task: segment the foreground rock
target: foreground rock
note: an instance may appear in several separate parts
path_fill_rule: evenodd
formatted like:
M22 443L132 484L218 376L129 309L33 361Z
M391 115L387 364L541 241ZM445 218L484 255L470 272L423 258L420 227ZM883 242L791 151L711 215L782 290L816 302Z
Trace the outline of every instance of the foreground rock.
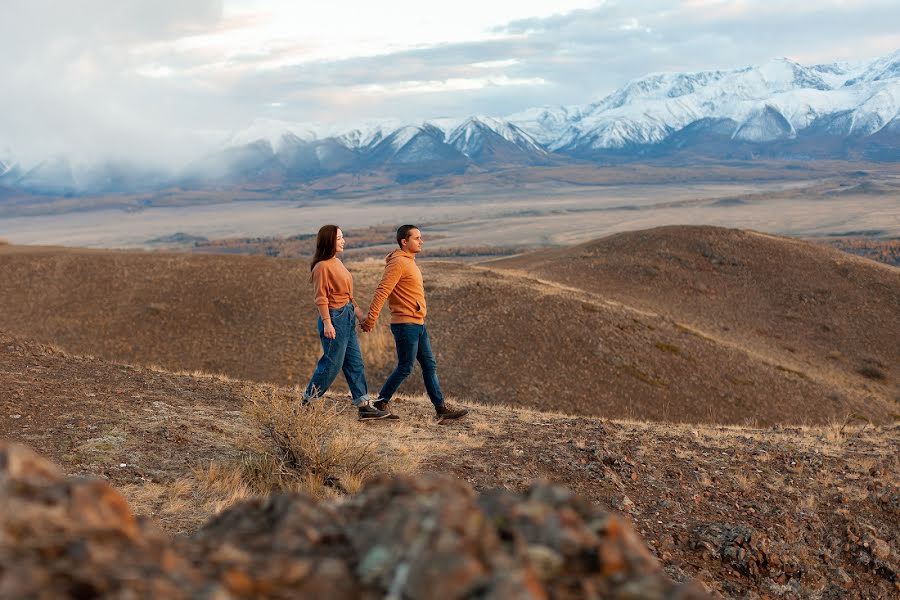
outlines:
M705 598L697 587L670 582L628 524L559 487L536 485L523 495L499 491L478 495L465 483L446 477L398 478L375 481L357 496L343 503L321 504L300 495L278 495L242 503L217 516L191 538L172 542L148 522L135 518L122 497L103 481L69 478L27 448L0 442L0 597L31 598L58 597L275 598L642 598Z

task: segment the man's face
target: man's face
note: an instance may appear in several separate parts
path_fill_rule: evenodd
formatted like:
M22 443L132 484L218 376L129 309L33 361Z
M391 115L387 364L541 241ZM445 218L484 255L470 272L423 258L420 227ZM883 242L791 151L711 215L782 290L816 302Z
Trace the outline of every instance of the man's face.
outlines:
M421 252L424 242L421 233L419 229L411 229L405 243L404 247L406 251L416 254Z

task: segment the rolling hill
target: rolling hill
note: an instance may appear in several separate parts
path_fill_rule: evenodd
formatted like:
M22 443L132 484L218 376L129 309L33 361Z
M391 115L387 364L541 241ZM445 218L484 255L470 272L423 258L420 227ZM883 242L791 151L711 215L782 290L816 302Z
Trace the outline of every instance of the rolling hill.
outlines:
M754 232L712 227L672 227L618 234L570 248L550 250L492 262L492 268L519 270L548 281L577 288L682 322L716 340L802 372L815 381L829 381L860 394L900 400L900 269L803 241Z
M614 418L736 424L820 424L845 420L850 414L876 422L889 422L897 412L896 332L897 270L813 245L740 232L728 234L752 240L751 245L730 244L727 237L711 245L705 236L720 230L682 228L671 233L709 265L706 272L676 254L674 240L662 247L657 230L629 234L644 241L649 262L636 263L639 252L632 246L593 258L588 250L547 251L481 266L424 261L430 324L444 389L451 395L494 404ZM226 374L232 378L304 386L319 352L305 262L254 257L99 251L7 246L0 249L0 329L77 352L123 362ZM362 338L372 392L376 391L392 366L393 347L384 316L376 332ZM382 270L377 260L351 264L364 307ZM819 267L833 260L834 279L801 286L803 272L815 279L801 255ZM615 280L602 269L612 269L633 287L605 288ZM756 252L763 252L781 271L759 265ZM673 268L668 289L653 278ZM699 278L693 288L674 276L679 273ZM421 385L415 376L402 389L418 393Z

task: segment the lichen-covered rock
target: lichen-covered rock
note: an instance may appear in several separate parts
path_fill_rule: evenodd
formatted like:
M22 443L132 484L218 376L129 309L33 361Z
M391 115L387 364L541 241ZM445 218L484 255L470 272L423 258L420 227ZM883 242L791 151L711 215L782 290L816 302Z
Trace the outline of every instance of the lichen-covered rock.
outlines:
M694 548L710 554L729 564L742 574L755 580L770 578L776 583L783 585L792 580L800 580L804 573L803 567L784 544L773 542L765 533L743 525L716 523L709 523L696 526L692 533L692 544Z
M344 533L346 525L341 515L332 508L305 496L294 494L277 494L269 497L250 500L219 514L193 535L185 550L213 579L219 579L230 593L238 597L255 597L303 599L331 598L337 600L359 598L361 591L350 568L351 548Z
M241 503L221 513L190 537L174 542L148 523L134 516L123 498L103 481L66 477L26 447L0 443L0 598L204 598L226 600L231 598L432 599L686 599L706 597L699 587L669 581L627 522L557 486L536 485L523 495L500 490L479 495L463 481L445 476L398 477L375 480L353 498L328 504L295 494L280 494Z
M113 597L151 597L184 598L212 596L218 591L218 583L209 581L173 550L167 537L149 524L135 518L123 497L103 481L65 477L51 464L24 446L0 442L0 598Z

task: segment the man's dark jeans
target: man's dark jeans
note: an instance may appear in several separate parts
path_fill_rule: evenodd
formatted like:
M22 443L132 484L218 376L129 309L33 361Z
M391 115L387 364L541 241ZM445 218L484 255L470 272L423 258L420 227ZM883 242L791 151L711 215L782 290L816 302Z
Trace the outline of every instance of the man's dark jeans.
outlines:
M367 391L365 371L358 339L355 328L356 320L353 303L349 303L340 308L329 310L331 320L336 332L336 337L331 339L324 337L324 324L320 316L318 320L318 331L323 349L323 355L319 360L311 379L304 393L304 400L319 397L331 386L339 372L343 371L351 393L353 404L357 406L370 400Z
M390 325L395 341L398 363L396 368L386 381L379 394L379 399L389 401L402 383L413 371L415 361L418 360L423 372L425 387L431 401L437 408L444 405L444 399L437 376L435 359L425 325L410 323L403 323Z

